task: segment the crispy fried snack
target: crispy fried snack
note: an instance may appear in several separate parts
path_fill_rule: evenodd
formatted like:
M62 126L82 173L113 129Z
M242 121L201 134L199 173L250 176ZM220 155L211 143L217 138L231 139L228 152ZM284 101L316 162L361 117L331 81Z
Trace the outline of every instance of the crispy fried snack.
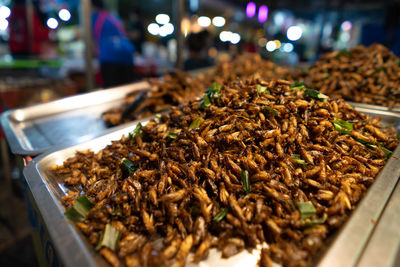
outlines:
M162 79L154 78L148 80L152 86L151 90L137 109L133 110L128 116L121 117L121 115L133 99L128 96L125 102L122 106L114 108L104 113L102 117L105 122L109 125L117 125L138 119L148 117L158 112L166 110L171 106L176 106L201 95L205 89L214 82L221 84L237 78L246 79L254 75L258 75L266 79L288 78L289 70L283 67L279 67L271 61L264 60L257 54L251 54L247 53L239 56L230 62L226 62L219 64L212 70L194 77L187 73L183 72L175 72L165 75Z
M321 93L329 95L333 97L340 97L350 101L386 106L390 108L400 103L400 59L393 54L390 50L383 46L378 44L374 44L367 47L361 46L355 47L348 51L336 51L322 56L309 70L301 72L297 79L301 80L303 79L306 85L312 87L320 89Z
M200 99L175 107L155 120L114 142L98 152L82 151L51 170L56 175L63 175L65 184L72 190L63 198L66 208L74 207L78 195L84 195L92 203L77 225L93 246L97 246L102 256L113 266L124 264L128 266L184 266L191 252L196 263L207 257L210 248L217 248L225 258L265 242L269 247L263 249L260 265L267 266L273 261L284 265L309 266L328 236L343 224L385 164L398 143L394 130L380 127L379 119L373 119L356 111L342 100L334 100L312 90L290 86L291 82L282 80L268 81L254 78L246 81L235 80L222 86L214 85ZM115 233L104 241L105 232ZM120 242L112 241L112 236L120 238Z

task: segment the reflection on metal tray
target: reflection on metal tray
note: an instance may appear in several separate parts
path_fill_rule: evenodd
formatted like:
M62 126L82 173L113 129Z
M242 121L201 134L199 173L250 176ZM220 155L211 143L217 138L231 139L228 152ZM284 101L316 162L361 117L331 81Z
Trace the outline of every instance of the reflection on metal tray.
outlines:
M101 117L102 113L111 108L119 106L124 100L125 96L129 93L142 90L150 90L150 85L146 82L139 82L123 86L70 97L55 101L24 108L8 111L2 114L1 119L1 123L12 151L14 154L25 155L34 155L45 151L56 145L71 145L86 141L104 132L107 128Z
M55 149L35 158L24 170L24 176L27 181L54 243L55 247L65 266L102 266L106 265L105 261L97 254L87 240L63 214L65 210L60 200L66 193L66 189L62 183L62 179L53 174L48 170L50 166L63 163L68 158L74 156L76 151L89 149L96 152L103 148L114 140L119 140L122 135L126 135L134 129L136 125L132 124L128 127L122 128L87 142L59 150ZM338 232L318 259L319 265L324 266L352 266L359 260L362 250L367 244L374 227L373 221L377 221L388 200L395 186L400 173L400 146L399 146L365 196L342 229ZM209 256L205 261L201 262L201 266L218 266L222 265L233 266L256 266L259 255L259 250L253 250L251 254L245 251L229 259L221 259L219 252L212 250ZM383 125L394 125L400 133L400 114L397 113L360 108L360 111L373 116L381 116ZM191 262L188 266L194 266Z
M399 228L400 216L400 184L398 181L396 188L392 194L388 203L376 226L368 244L364 250L361 258L357 266L369 266L373 267L382 266L400 266L400 232Z
M399 105L395 105L392 109L387 108L389 107L383 106L370 104L362 103L347 101L346 101L348 104L353 105L357 107L360 107L370 109L380 110L385 111L396 112L400 112L400 107Z

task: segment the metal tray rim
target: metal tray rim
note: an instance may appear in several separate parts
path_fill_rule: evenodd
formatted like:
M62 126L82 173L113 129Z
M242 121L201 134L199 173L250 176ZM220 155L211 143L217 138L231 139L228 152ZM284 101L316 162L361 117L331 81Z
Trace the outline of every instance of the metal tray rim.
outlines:
M98 266L98 261L105 261L91 250L87 248L87 240L83 239L83 236L68 219L64 216L63 207L59 202L41 176L39 168L39 164L42 160L55 153L68 148L78 147L86 143L94 142L99 138L114 134L117 132L123 132L127 131L135 126L140 122L144 123L150 119L146 119L135 121L131 123L122 125L109 129L105 132L99 134L93 139L80 144L68 145L62 145L54 147L42 154L34 158L23 170L24 177L32 193L32 195L41 213L53 241L56 245L56 249L61 246L65 249L57 250L66 266ZM72 247L70 244L65 245L64 235L69 235L73 237L73 241L78 243ZM55 220L62 223L55 224L47 223L52 220ZM51 211L57 216L50 215ZM84 257L76 257L78 255L84 255ZM63 237L59 234L63 232ZM93 258L98 258L97 262ZM70 256L75 255L75 258Z
M351 105L353 105L357 107L361 107L371 109L380 110L384 111L400 113L400 107L397 107L397 106L391 109L387 108L389 107L378 105L370 104L358 102L348 101L344 101L347 103Z
M52 115L61 113L63 111L53 111L45 114L43 111L37 112L37 110L44 109L50 105L55 106L64 104L77 102L82 99L94 98L99 95L108 95L111 97L121 95L125 96L127 93L135 91L145 90L150 88L150 84L146 81L142 81L117 87L67 97L46 103L38 104L26 107L8 110L2 113L1 116L0 121L12 152L17 155L37 155L49 150L49 147L37 148L31 148L29 141L23 142L29 139L27 136L18 137L17 129L14 129L12 122L22 123L27 119L23 117L23 113L31 113L36 115L35 119L38 119L47 115ZM79 108L87 108L98 105L103 103L94 103L93 102ZM71 107L68 111L77 110ZM107 129L100 133L105 133L108 129ZM76 107L76 104L72 104ZM109 128L112 129L115 127Z
M14 110L8 110L4 112L3 112L0 119L2 128L7 140L12 153L19 155L28 155L37 154L41 153L45 151L45 149L38 149L34 151L34 153L23 148L19 138L15 135L15 131L14 130L9 122L10 118L9 119L10 115Z

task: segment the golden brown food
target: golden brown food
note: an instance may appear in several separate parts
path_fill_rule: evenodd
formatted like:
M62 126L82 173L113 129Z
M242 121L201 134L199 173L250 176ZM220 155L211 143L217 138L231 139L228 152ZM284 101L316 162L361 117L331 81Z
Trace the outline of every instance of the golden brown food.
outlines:
M288 81L263 81L257 77L246 81L236 80L222 86L214 84L201 99L171 109L168 113L142 127L138 126L133 132L96 153L89 151L79 152L60 166L53 167L51 172L64 177L64 181L71 191L63 200L69 217L78 221L78 227L109 263L114 266L121 264L128 266L183 266L189 259L198 262L207 257L210 248L217 248L225 258L234 255L246 248L250 249L259 244L269 244L261 252L260 266L270 266L272 261L288 266L309 266L328 236L341 226L374 180L399 142L392 129L382 128L378 120L359 113L342 100L333 100L315 91L299 87L291 87Z
M137 119L148 117L158 112L166 110L171 106L176 106L201 95L205 89L214 82L221 84L237 78L246 79L254 75L258 75L266 79L288 78L288 69L278 66L272 62L264 60L257 54L251 54L247 53L239 56L230 62L226 62L219 64L212 70L194 77L185 72L176 72L165 75L162 79L154 78L148 80L152 87L150 92L144 97L142 102L137 109L135 109L126 116L121 117L122 113L126 110L128 105L133 99L126 100L122 106L114 108L104 113L102 119L109 125L117 125Z
M301 74L296 78L300 80L304 79L305 85L320 89L321 93L327 94L332 97L338 96L350 101L393 107L396 104L400 103L400 58L396 57L390 50L383 46L378 44L374 44L367 47L361 46L354 47L348 51L337 51L324 55L307 71L301 72Z

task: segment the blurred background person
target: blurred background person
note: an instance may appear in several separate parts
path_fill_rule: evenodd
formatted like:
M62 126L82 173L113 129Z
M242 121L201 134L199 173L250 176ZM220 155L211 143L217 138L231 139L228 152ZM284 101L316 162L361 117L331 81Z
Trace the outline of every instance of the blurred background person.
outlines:
M134 73L133 56L135 50L134 46L127 37L125 30L121 21L115 16L110 13L104 8L104 4L102 0L92 0L92 7L93 11L92 16L92 30L96 49L100 63L100 67L102 82L104 88L111 87L132 82Z
M132 11L129 16L127 27L128 36L130 40L134 45L137 52L141 54L142 52L142 44L144 43L145 39L145 29L143 24L141 20L140 13L136 11Z
M184 70L190 70L212 66L214 62L208 55L207 50L208 52L208 46L209 32L205 30L198 33L191 33L188 37L187 41L187 45L189 50L189 57L185 60L184 65Z

